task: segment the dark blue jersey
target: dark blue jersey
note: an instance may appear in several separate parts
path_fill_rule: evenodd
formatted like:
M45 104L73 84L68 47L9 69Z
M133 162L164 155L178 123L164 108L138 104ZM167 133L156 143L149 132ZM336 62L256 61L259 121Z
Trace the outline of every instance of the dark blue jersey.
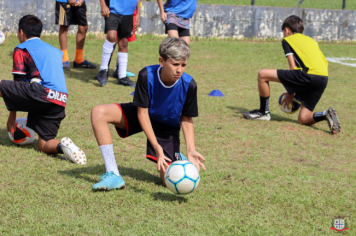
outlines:
M197 86L194 80L190 75L183 73L182 77L178 79L176 83L171 86L167 86L160 80L160 71L161 67L157 64L152 66L148 66L140 71L135 91L133 103L138 106L144 108L148 108L150 119L161 124L172 126L179 126L181 114L188 117L198 117L197 94Z

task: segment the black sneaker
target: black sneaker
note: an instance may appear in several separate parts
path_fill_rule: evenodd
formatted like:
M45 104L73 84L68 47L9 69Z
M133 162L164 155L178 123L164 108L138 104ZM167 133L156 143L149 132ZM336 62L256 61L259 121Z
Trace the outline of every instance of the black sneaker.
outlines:
M97 68L97 66L93 64L86 60L85 60L81 63L76 63L74 60L73 65L73 67L78 68L86 68L93 69Z
M126 77L118 79L118 85L122 85L131 87L135 87L137 85L129 79L130 78L126 76Z
M112 77L119 79L118 78L118 67L116 67L112 75Z
M336 112L334 108L331 107L327 110L326 115L327 121L332 134L336 134L341 132L341 127L340 122L336 114Z
M262 120L269 121L271 118L269 111L268 113L263 113L259 110L257 109L255 110L243 113L243 117L247 119Z
M108 78L108 71L104 69L105 70L100 70L97 76L95 76L95 79L99 80L98 81L102 86L107 84Z

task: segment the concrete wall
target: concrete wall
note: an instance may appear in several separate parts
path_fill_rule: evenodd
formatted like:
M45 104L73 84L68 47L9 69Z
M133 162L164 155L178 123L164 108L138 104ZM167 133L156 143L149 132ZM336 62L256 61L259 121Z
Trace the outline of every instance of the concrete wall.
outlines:
M356 40L356 11L308 9L296 8L268 7L246 6L211 5L199 4L191 22L191 35L202 37L234 37L241 38L245 37L268 38L282 38L282 33L280 28L284 19L288 16L294 14L300 16L306 22L305 34L312 37L317 40L323 40L327 41L336 40L342 41L351 40ZM55 20L54 10L55 6L55 0L0 0L0 30L7 32L17 32L17 26L19 18L26 14L35 14L43 21L44 27L44 33L58 33L58 26L54 24ZM153 34L164 35L164 26L160 19L159 10L155 1L149 2L144 1L141 15L141 22L138 34ZM89 32L96 33L103 33L104 21L100 13L100 5L99 0L87 0L89 27ZM76 33L76 27L70 27L70 33Z

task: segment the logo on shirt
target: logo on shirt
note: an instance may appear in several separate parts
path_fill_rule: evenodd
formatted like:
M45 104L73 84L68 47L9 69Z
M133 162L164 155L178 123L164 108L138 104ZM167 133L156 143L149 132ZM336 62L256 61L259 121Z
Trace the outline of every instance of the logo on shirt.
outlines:
M67 99L67 94L52 90L51 88L48 92L47 98L51 100L55 100L61 102L66 103Z

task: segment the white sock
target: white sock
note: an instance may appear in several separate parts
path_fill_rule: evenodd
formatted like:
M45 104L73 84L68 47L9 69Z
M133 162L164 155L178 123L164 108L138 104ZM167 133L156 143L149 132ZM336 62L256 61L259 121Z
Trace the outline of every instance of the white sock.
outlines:
M108 63L110 59L111 54L113 51L113 47L115 43L112 43L110 42L106 39L103 46L102 58L101 67L100 65L100 70L108 70Z
M118 52L117 54L118 58L118 62L119 74L118 78L122 78L126 77L127 66L128 60L128 53L124 53Z
M102 156L104 160L105 168L106 166L106 171L109 172L113 171L116 175L120 176L120 175L115 158L114 152L113 149L113 144L107 144L109 145L105 145L99 146Z

